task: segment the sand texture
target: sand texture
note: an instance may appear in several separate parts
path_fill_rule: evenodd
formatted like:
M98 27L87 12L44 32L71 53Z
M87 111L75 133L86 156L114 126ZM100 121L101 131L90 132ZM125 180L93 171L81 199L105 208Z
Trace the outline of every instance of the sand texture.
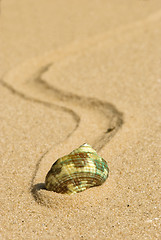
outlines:
M0 0L0 166L1 170L0 181L0 239L5 240L29 239L50 240L58 239L110 240L115 239L140 240L161 239L161 178L160 174L161 166L161 50L161 0L108 0L79 1L75 0L41 0L37 1L29 0ZM107 161L110 171L109 177L104 184L74 195L65 195L47 191L44 187L45 176L53 163L60 157L66 155L85 142L89 144Z

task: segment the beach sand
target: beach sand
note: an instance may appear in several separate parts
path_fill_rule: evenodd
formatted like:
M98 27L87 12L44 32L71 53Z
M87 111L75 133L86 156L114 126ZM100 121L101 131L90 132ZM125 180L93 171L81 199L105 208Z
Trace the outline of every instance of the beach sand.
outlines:
M161 0L139 0L131 1L125 0L63 1L41 0L37 1L1 0L0 5L0 135L0 164L1 168L0 183L0 239L112 239L161 239L161 201L160 189L161 181L160 172L161 164L160 160L161 152L160 144L161 140L161 98L160 94L161 82ZM109 177L104 184L74 195L66 195L50 192L44 189L44 183L45 177L52 164L60 157L65 155L86 142L93 146L102 157L107 161L110 171Z

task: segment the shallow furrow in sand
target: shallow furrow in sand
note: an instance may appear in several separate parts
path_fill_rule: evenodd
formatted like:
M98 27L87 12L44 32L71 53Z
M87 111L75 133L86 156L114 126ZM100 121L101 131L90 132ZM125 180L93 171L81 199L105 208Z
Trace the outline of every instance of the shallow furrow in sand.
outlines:
M21 91L8 83L11 81L2 81L3 86L7 87L13 93L18 95L27 100L32 101L38 104L42 104L48 107L55 108L59 108L64 111L72 115L76 123L75 127L74 127L72 132L68 134L63 144L64 152L70 146L74 143L80 138L80 145L85 141L87 141L98 151L106 144L117 131L121 126L123 122L122 118L122 114L110 103L104 102L94 98L82 97L68 92L64 92L51 86L42 79L42 74L49 69L49 65L43 66L33 69L33 72L28 76L27 68L33 65L32 61L25 65L27 71L24 71L23 67L17 71L18 75L15 74L9 75L16 79L21 71L26 73L25 78L30 80L28 81L24 81L21 87L24 91ZM48 154L49 150L45 152L37 162L36 165L31 182L31 191L36 200L40 200L40 195L38 198L38 190L44 187L42 183L44 176L40 181L39 170L41 168L43 168L44 174L52 163L53 162L48 162L47 167L44 172L44 165L43 161L45 156ZM105 125L104 132L96 133L94 127L95 125L99 126L100 124L101 118L104 118ZM92 136L92 140L85 137L86 133ZM89 125L86 124L86 120L88 117ZM58 151L59 146L57 146L57 151L61 153L61 149ZM54 152L55 150L55 146L53 146ZM55 157L52 161L56 160Z

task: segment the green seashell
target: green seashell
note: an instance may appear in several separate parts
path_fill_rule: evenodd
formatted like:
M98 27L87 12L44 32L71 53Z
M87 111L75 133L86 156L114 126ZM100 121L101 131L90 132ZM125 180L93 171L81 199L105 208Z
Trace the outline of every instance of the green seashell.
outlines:
M96 151L89 145L85 143L78 148L71 152L70 154L60 158L53 164L50 170L46 175L45 184L47 190L52 191L59 193L66 194L74 194L85 190L91 187L98 186L105 182L107 178L109 173L109 169L105 160L99 156L98 156Z

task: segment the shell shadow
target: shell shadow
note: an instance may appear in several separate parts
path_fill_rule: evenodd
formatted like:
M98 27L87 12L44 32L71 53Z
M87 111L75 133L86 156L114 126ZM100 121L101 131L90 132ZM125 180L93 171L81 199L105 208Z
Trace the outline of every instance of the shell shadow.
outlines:
M34 194L38 191L42 189L47 189L45 187L45 183L40 183L33 185L32 191L31 189L32 194Z
M37 203L41 204L46 206L45 202L42 202L42 199L39 193L41 190L46 191L47 191L45 187L45 183L36 183L38 184L34 184L33 187L32 185L30 191L33 197Z

